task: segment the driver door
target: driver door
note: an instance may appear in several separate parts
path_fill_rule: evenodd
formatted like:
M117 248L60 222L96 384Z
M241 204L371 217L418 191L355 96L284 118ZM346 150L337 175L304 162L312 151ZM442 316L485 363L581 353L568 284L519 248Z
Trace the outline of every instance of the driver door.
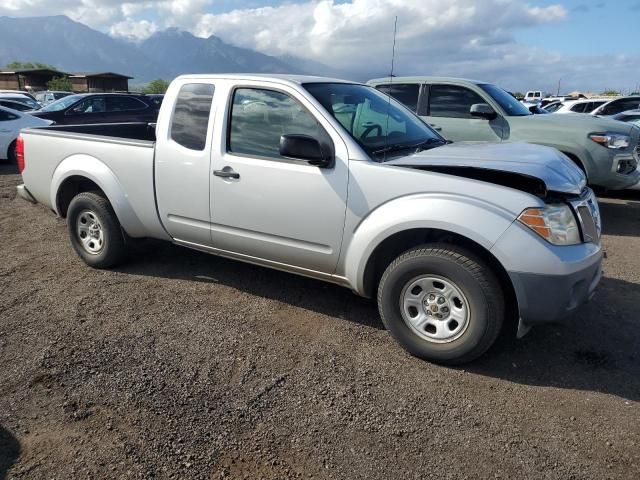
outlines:
M329 123L303 98L284 88L272 89L250 84L232 89L228 115L224 111L219 123L224 129L216 134L224 140L213 154L213 166L210 178L211 204L210 202L212 247L254 259L329 274L334 273L340 252L346 211L348 174L348 153L345 144ZM333 143L335 152L335 164L329 168L321 168L300 160L283 157L279 154L280 137L285 134L302 134L314 137L328 135Z
M106 108L106 100L104 96L92 96L83 100L79 103L75 105L65 113L65 124L80 124L103 123L105 122Z

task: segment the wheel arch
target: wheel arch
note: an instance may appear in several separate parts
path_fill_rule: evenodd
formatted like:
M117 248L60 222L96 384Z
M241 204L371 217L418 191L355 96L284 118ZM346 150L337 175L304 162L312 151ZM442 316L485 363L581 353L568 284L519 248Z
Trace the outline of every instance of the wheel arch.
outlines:
M582 171L586 176L587 174L587 169L585 164L577 154L566 150L566 149L560 151L562 153L572 160Z
M506 270L499 260L486 248L477 242L463 235L450 231L434 228L413 228L395 233L386 238L376 246L367 260L364 270L362 283L363 287L363 294L368 297L374 297L381 277L388 265L401 254L413 248L429 243L442 243L462 247L478 257L491 268L492 272L496 275L505 295L508 318L517 317L518 307L517 298L514 286Z
M144 236L145 230L141 222L135 213L124 190L113 171L105 164L97 158L87 155L74 155L63 160L54 171L51 186L50 202L58 215L66 217L69 204L76 194L87 191L98 191L109 201L122 227L129 236Z

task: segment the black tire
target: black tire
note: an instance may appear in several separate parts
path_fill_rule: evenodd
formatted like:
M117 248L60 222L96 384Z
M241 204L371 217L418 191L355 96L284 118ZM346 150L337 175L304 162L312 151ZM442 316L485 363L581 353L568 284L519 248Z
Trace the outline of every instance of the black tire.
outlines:
M463 248L447 244L427 244L408 251L392 262L385 271L381 279L378 290L378 305L381 318L385 326L402 346L414 356L437 363L452 365L470 362L486 352L496 340L503 324L505 313L505 303L503 291L497 278L490 268L479 258ZM429 275L441 278L455 285L463 295L468 305L468 314L465 325L460 334L440 343L419 335L404 319L402 303L404 289L419 277ZM434 315L427 312L430 308L424 307L426 315Z
M126 257L126 248L122 229L115 213L108 200L98 192L84 192L75 196L70 203L67 214L67 224L72 246L80 258L89 266L100 269L111 268L123 262ZM78 229L78 222L85 218L88 212L97 219L101 232L100 245L95 245L99 250L91 253L84 244Z
M7 160L10 165L17 165L16 148L16 141L14 140L9 146L7 153Z

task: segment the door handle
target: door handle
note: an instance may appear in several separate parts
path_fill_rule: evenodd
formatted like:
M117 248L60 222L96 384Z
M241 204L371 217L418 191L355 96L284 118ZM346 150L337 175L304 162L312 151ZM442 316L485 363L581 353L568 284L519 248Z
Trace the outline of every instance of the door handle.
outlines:
M433 129L437 131L441 131L442 129L443 128L435 124L429 124Z
M238 179L240 178L240 174L232 170L231 167L225 167L221 170L214 170L213 175L216 176L224 178L229 178Z

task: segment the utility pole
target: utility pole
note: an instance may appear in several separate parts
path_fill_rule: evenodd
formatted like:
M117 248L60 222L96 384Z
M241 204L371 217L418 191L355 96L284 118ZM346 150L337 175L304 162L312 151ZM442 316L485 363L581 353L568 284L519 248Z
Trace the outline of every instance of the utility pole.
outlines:
M558 81L557 92L556 96L559 96L560 92L561 84L561 77Z

